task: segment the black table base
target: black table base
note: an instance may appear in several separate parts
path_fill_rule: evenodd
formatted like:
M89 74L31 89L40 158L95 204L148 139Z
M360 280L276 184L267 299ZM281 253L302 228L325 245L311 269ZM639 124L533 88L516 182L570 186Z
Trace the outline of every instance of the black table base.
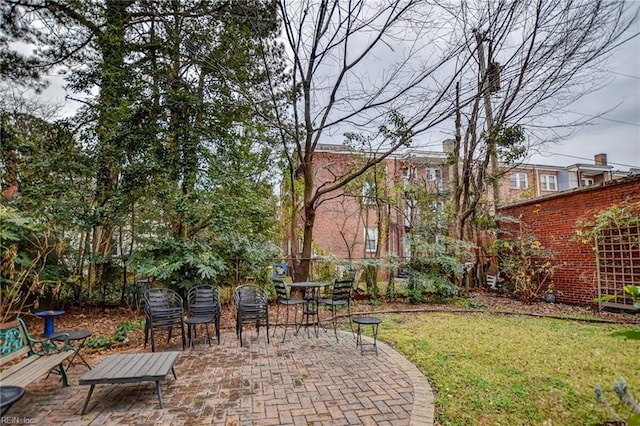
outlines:
M365 345L362 340L361 326L368 325L372 325L372 331L373 343L371 344L372 348L365 350L369 352L373 352L377 355L378 354L377 347L377 343L378 325L382 322L381 319L374 317L355 317L352 321L357 325L356 348L360 347L361 353L363 356L365 351L364 347Z

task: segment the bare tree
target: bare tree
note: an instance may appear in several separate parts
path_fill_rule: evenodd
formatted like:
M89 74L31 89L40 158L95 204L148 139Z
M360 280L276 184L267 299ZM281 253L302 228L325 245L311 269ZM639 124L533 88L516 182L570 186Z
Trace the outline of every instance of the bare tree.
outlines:
M589 79L589 67L599 65L620 45L635 35L630 30L638 11L624 2L555 0L476 2L389 0L380 2L315 0L289 2L281 0L279 6L284 35L284 48L291 61L287 68L290 78L284 97L273 85L271 99L267 104L255 102L256 111L269 117L283 144L288 172L292 255L299 260L294 266L295 278L306 279L309 270L316 210L326 199L337 196L342 188L400 148L409 145L418 135L446 122L456 137L453 161L459 161L461 168L454 174L453 195L456 237L465 238L465 225L477 212L491 182L499 176L498 160L501 152L512 160L527 150L523 146L525 137L542 136L540 119L554 113L559 117L567 106L603 82ZM361 167L342 172L314 169L314 157L318 144L324 142L342 142L347 150L364 155L366 160ZM303 242L301 254L296 252L299 233ZM495 187L492 195L497 203Z
M534 2L511 1L463 3L447 7L459 30L468 35L468 50L475 52L476 61L461 80L457 96L467 104L459 107L455 152L459 154L462 168L454 182L454 202L456 218L455 236L464 237L464 224L477 210L488 182L496 182L502 171L495 165L500 154L514 154L510 150L523 143L524 135L508 132L519 128L529 139L530 145L557 139L557 128L585 124L567 121L567 109L584 95L602 86L603 82L593 70L607 60L615 49L638 34L632 31L632 25L638 18L638 7L624 2L582 1L556 1L538 0ZM556 121L557 127L541 122L542 118ZM521 150L507 160L517 159L526 150ZM498 202L499 195L494 188L493 198Z
M285 152L290 184L290 219L293 256L299 259L293 267L297 279L305 279L308 275L312 246L316 210L326 199L336 196L345 185L360 176L400 148L409 145L413 137L447 119L454 112L453 101L445 99L456 79L458 68L472 58L464 43L454 43L454 48L445 48L437 41L442 37L440 8L419 1L345 2L325 0L295 2L280 1L280 12L284 30L285 48L291 60L287 105L274 89L269 109L273 114L272 123L279 133ZM319 170L314 170L314 155L319 143L341 141L350 151L364 155L365 159L361 166L344 172L325 170L320 179ZM296 253L299 232L303 237L302 253ZM295 181L300 181L300 194L296 190Z
M603 86L603 81L594 70L606 61L614 50L638 34L632 26L638 19L639 7L623 1L556 1L538 0L532 1L463 2L444 5L456 27L467 36L468 52L474 52L476 60L462 75L456 91L457 106L454 151L457 155L453 172L452 202L454 218L454 236L460 239L477 239L479 230L472 228L476 218L489 215L500 202L497 180L537 145L557 140L561 137L559 130L586 124L569 120L569 107L586 94Z

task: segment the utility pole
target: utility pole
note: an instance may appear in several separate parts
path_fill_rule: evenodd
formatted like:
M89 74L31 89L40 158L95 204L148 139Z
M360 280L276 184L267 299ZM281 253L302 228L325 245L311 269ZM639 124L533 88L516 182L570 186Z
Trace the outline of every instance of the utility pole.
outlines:
M498 164L497 151L493 135L494 123L492 108L490 98L490 94L494 87L494 82L489 78L487 70L487 62L485 58L483 42L485 35L478 30L474 30L477 46L479 63L481 78L481 91L483 96L486 115L486 129L489 136L488 143L488 147L491 157L491 166L488 174L492 180L493 203L493 211L497 211L498 204L500 203L500 186L497 178Z

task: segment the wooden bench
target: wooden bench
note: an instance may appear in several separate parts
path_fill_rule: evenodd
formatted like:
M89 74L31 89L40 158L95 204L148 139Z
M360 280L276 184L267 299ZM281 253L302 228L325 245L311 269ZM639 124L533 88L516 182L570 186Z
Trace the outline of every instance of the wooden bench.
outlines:
M26 325L19 319L14 321L0 324L0 369L8 364L13 364L0 372L0 383L4 386L10 385L23 387L37 380L57 368L64 386L68 386L67 376L62 362L75 353L74 349L69 343L68 338L63 334L56 335L56 341L45 339L35 339L29 336ZM17 361L21 356L25 359Z

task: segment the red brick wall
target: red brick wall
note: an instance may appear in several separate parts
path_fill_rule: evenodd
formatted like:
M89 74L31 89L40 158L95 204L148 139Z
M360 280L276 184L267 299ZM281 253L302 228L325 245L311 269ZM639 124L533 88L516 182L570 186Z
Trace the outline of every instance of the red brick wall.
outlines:
M554 277L554 291L559 302L588 306L597 295L596 259L591 245L586 245L574 240L576 221L580 219L589 220L597 213L615 204L632 199L640 199L640 174L623 179L605 182L588 187L568 191L537 199L504 206L498 209L498 215L518 217L528 226L531 233L537 236L543 245L557 252L557 262L561 265Z
M329 252L338 258L349 259L349 246L352 250L351 257L357 259L365 257L372 257L375 253L365 252L365 227L377 227L377 221L376 210L374 206L368 210L361 210L359 199L351 197L342 197L336 196L344 193L341 189L330 195L317 209L314 227L314 246L318 248ZM335 176L345 173L349 163L354 161L354 157L340 153L317 152L315 156L316 184L331 182ZM391 158L382 162L380 167L385 167L389 181L385 185L391 189L395 180L402 176L401 168L402 162ZM388 245L378 237L381 244L381 257L386 257ZM391 221L398 221L395 217Z
M340 189L329 197L317 208L314 228L313 243L316 248L327 251L341 258L347 258L348 251L347 244L353 244L354 234L356 239L353 256L361 258L363 250L363 237L361 236L364 218L359 212L359 202L356 198L336 196L344 191ZM341 153L317 152L314 158L314 170L316 186L334 181L336 175L342 175L348 167L349 163L356 160L352 157Z

